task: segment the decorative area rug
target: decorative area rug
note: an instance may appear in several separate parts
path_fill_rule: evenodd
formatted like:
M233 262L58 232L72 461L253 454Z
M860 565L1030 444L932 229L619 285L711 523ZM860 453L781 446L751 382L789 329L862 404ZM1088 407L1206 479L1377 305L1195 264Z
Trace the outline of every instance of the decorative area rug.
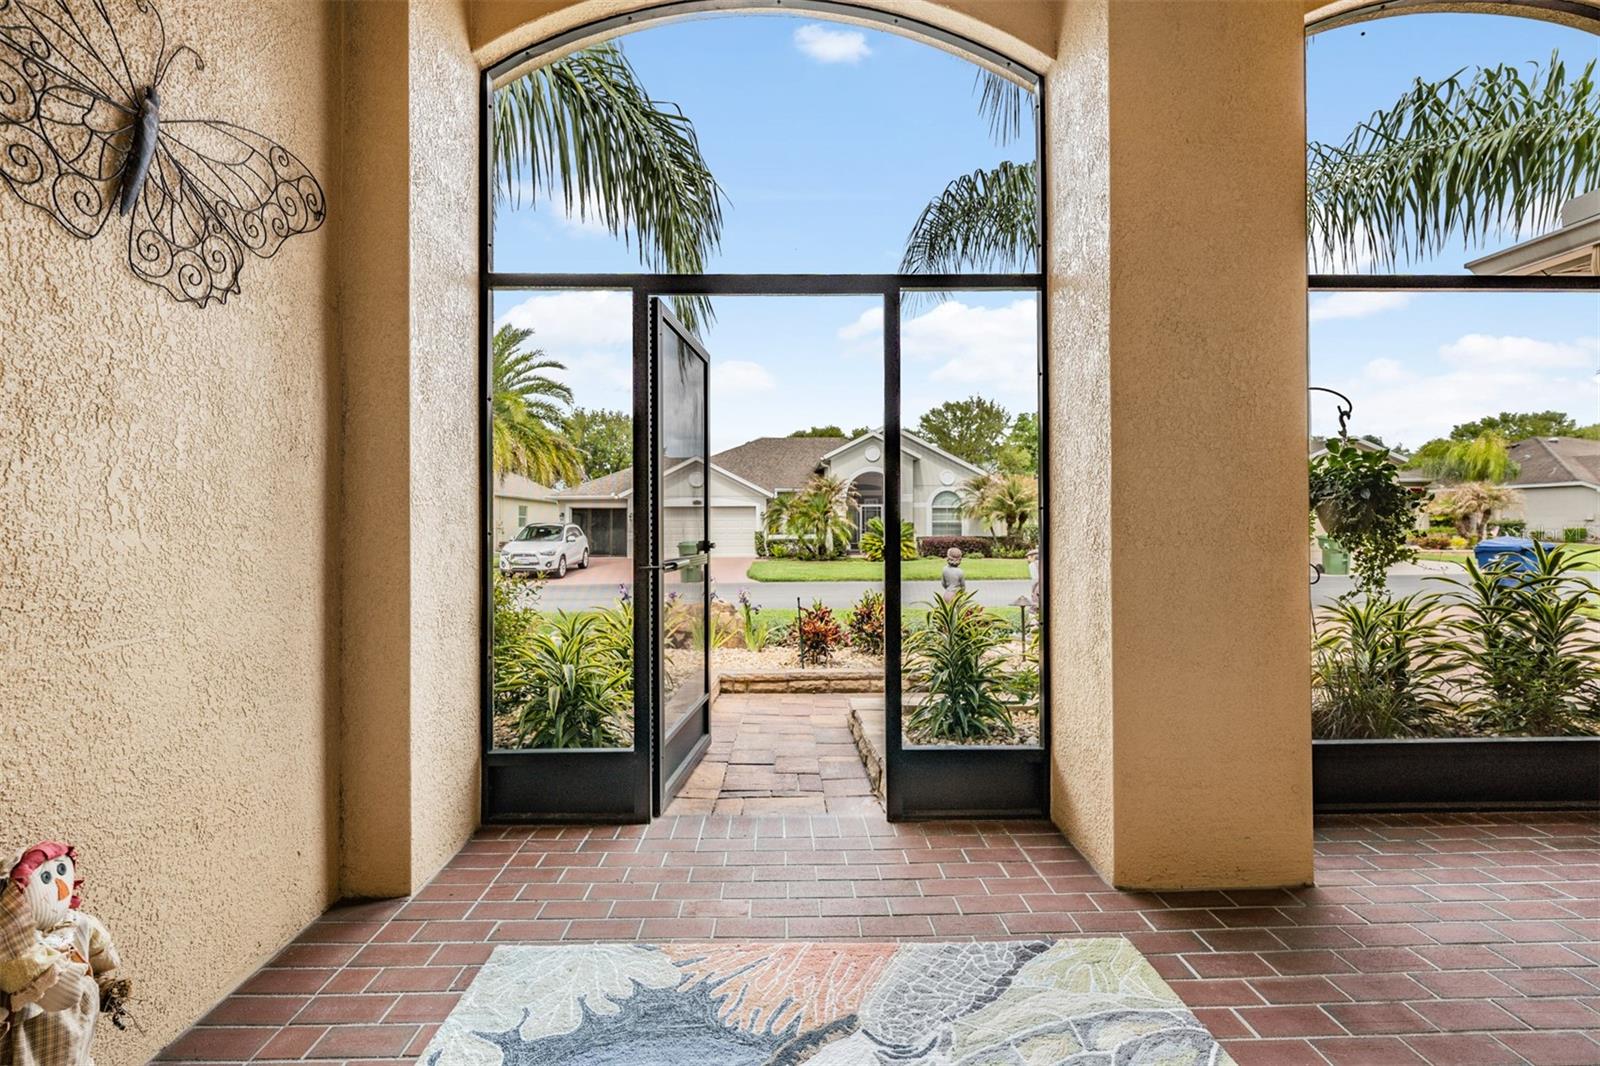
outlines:
M1220 1066L1232 1061L1134 947L1121 937L1083 940L970 943L902 943L608 944L497 948L421 1058L427 1066L852 1066L1045 1066L1058 1063L1079 1066Z

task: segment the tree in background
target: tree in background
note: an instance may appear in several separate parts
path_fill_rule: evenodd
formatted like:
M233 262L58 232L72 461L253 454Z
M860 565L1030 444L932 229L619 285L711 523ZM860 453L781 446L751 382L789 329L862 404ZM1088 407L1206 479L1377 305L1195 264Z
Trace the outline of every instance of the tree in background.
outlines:
M837 425L823 425L795 431L788 435L792 438L830 438L853 439L868 432L867 427L860 427L848 433Z
M853 498L853 487L843 480L823 474L815 474L803 487L783 504L784 531L797 536L806 553L817 558L830 558L836 554L836 547L841 540L847 544L856 530L848 517L848 508ZM773 504L769 503L769 516Z
M947 452L984 469L995 469L1002 445L1012 425L1012 417L1004 406L975 394L967 399L947 401L923 413L916 430L917 435Z
M1477 482L1500 484L1516 476L1519 467L1510 456L1506 437L1495 431L1486 431L1469 439L1430 443L1418 451L1411 464L1435 478L1450 483Z
M572 398L569 388L549 377L546 371L566 369L562 363L546 357L542 350L524 347L534 330L502 325L492 338L492 462L497 476L515 472L547 486L581 479L582 469L580 454L561 429Z
M1430 503L1430 513L1453 521L1462 536L1472 540L1481 539L1494 513L1516 503L1521 495L1509 487L1485 481L1470 481L1455 486L1437 495Z
M1022 475L997 472L969 480L962 490L962 511L969 517L985 522L993 533L1003 524L1008 537L1017 537L1036 515L1038 503L1037 487L1033 479Z
M1498 434L1511 444L1534 437L1575 436L1580 430L1571 416L1559 411L1548 410L1541 412L1529 412L1521 413L1505 412L1454 426L1449 439L1456 441L1469 441L1488 433Z
M633 460L633 437L631 416L621 411L576 407L565 419L563 425L565 434L580 454L584 479L594 479L630 467Z
M721 240L723 195L701 152L694 127L677 106L650 98L617 42L605 42L572 53L535 69L493 93L494 162L497 197L517 203L522 195L560 197L569 215L601 221L613 234L638 243L639 258L651 272L701 273ZM710 302L701 296L674 301L679 318L692 330L711 318Z
M1032 412L1021 412L1016 416L1007 439L1000 451L997 464L999 469L1007 473L1036 476L1038 471L1039 443L1039 424L1037 416Z

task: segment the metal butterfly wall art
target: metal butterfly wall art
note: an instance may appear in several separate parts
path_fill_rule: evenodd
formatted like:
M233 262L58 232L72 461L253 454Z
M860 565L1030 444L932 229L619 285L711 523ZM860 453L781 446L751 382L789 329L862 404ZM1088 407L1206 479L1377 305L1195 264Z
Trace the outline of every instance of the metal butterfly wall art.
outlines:
M22 200L49 213L74 236L87 239L101 234L114 207L128 222L128 263L135 274L180 300L204 307L237 292L246 254L269 259L289 237L317 229L325 219L324 190L296 156L257 132L220 120L164 117L170 75L179 69L204 70L202 57L186 43L169 49L164 23L152 0L0 0L0 176Z

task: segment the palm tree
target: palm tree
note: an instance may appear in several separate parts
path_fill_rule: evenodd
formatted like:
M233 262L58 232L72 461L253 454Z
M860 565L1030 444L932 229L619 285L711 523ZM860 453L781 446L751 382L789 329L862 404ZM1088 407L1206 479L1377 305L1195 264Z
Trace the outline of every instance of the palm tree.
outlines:
M581 455L562 430L564 417L573 400L569 387L549 377L546 371L566 369L562 363L546 357L544 351L522 347L534 331L507 325L499 326L492 339L492 458L496 476L514 472L546 485L580 480L582 473Z
M1519 493L1505 486L1483 481L1461 483L1438 495L1431 504L1432 512L1455 522L1460 533L1470 539L1481 538L1493 514L1517 502L1521 498Z
M1600 98L1593 60L1571 79L1557 54L1525 74L1512 64L1464 70L1434 83L1420 79L1392 107L1376 112L1338 145L1308 143L1307 213L1314 263L1346 264L1367 256L1380 268L1438 252L1458 229L1468 244L1511 226L1550 227L1564 201L1600 184ZM908 238L902 271L944 274L962 269L1029 270L1038 259L1036 164L1003 163L956 179L924 209ZM989 72L983 72L981 109L999 138L1020 132L1024 90Z
M523 194L560 196L570 214L600 220L614 234L637 239L640 259L653 272L700 273L721 239L723 194L701 153L694 127L677 106L650 98L618 44L605 41L535 69L494 92L494 161L497 198L519 202ZM676 304L680 319L693 330L711 317L709 301L692 297Z
M1487 432L1465 441L1451 441L1438 448L1429 447L1422 449L1413 465L1435 478L1449 483L1468 482L1504 483L1517 475L1520 466L1510 457L1506 438L1498 432Z
M848 541L855 531L847 515L847 508L854 495L853 485L840 479L816 473L787 504L786 530L799 536L813 556L824 558L834 555L835 540Z
M996 472L971 479L962 490L962 510L969 517L985 521L992 532L998 525L1004 525L1008 536L1016 537L1036 513L1038 498L1036 489L1032 479L1019 475Z

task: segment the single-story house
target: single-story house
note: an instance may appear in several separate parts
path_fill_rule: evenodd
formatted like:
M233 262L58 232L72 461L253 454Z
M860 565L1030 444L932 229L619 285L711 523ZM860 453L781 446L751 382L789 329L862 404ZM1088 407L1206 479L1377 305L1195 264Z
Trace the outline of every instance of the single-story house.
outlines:
M883 440L881 431L872 431L855 438L763 437L712 455L709 490L711 539L720 553L735 556L755 556L757 535L764 528L768 503L798 490L814 475L822 472L851 484L853 491L850 518L858 532L884 509ZM986 472L907 431L902 434L902 511L918 535L982 535L989 532L982 522L961 515L961 486ZM561 509L560 518L584 528L595 555L631 555L633 480L631 467L554 493ZM693 540L692 525L709 489L698 459L680 462L666 472L663 496L664 544Z
M556 500L555 491L519 474L508 473L497 479L494 489L492 513L495 544L499 545L510 539L525 525L531 522L560 521L561 508Z
M1539 531L1550 539L1560 539L1563 530L1578 527L1588 528L1591 538L1600 534L1600 441L1568 437L1536 437L1520 441L1508 447L1509 453L1519 467L1519 473L1507 484L1518 491L1520 500L1497 517L1504 519L1523 519L1529 531Z

